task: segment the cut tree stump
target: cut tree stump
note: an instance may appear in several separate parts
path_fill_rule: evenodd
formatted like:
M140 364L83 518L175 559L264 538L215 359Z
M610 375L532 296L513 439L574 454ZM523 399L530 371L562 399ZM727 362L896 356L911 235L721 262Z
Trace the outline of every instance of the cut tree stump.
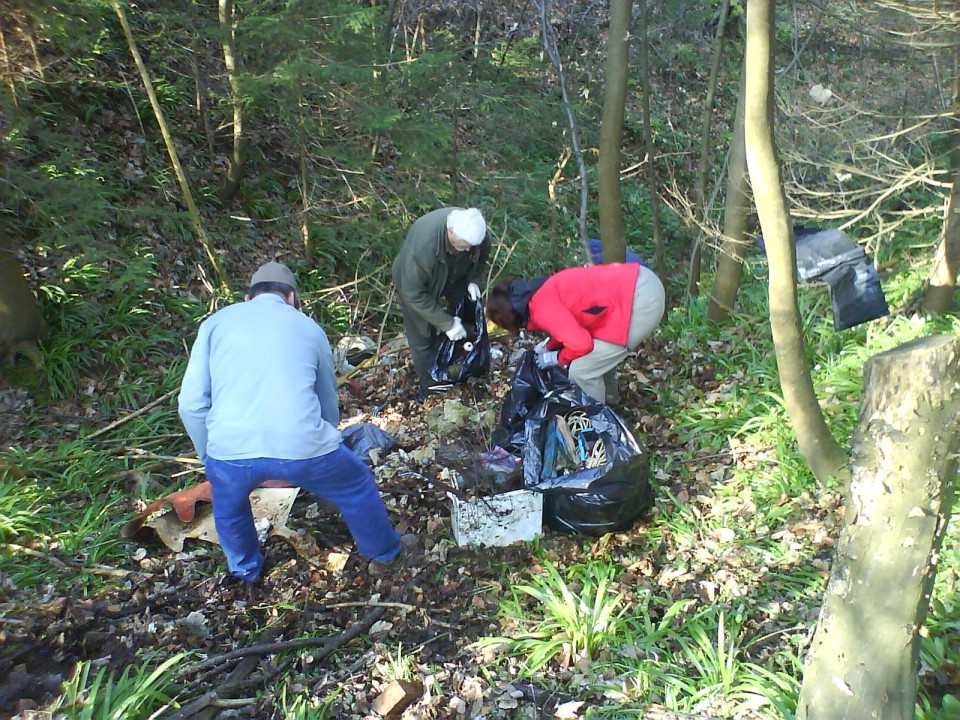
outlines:
M808 656L796 716L797 720L913 720L916 701L920 638L936 573L938 556L950 516L957 478L960 429L960 338L949 334L919 339L870 358L865 367L860 419L851 444L851 478L846 498L845 523L838 542L820 617Z

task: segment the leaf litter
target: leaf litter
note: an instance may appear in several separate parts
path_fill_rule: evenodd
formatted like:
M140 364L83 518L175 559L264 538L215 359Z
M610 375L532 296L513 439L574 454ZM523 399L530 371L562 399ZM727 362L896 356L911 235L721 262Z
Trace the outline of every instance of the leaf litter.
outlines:
M178 553L158 543L130 544L130 560L119 579L91 595L69 592L36 598L15 590L0 590L2 617L17 619L3 624L4 662L29 679L15 688L0 685L0 712L49 700L52 680L82 660L117 669L142 662L145 652L168 656L189 649L197 660L178 669L180 718L193 717L229 704L208 718L280 717L273 691L284 685L288 695L330 702L331 716L346 719L377 717L372 708L389 687L399 698L390 718L510 718L573 717L605 699L577 666L543 671L534 684L519 681L519 665L472 647L479 638L503 633L497 613L501 596L539 566L541 555L561 567L597 558L624 565L616 590L629 602L649 588L665 599L714 603L719 596L745 597L765 581L763 568L736 544L737 528L751 526L754 507L748 495L720 498L714 490L734 466L756 461L756 449L732 438L729 452L708 453L677 433L674 421L658 413L656 391L659 377L685 375L693 398L724 391L709 363L688 362L669 341L652 337L636 360L621 366L622 405L618 409L653 457L688 462L690 480L686 483L657 463L658 506L630 530L596 539L546 532L537 544L521 543L506 547L457 547L450 535L449 467L491 448L490 434L511 381L510 348L504 345L487 378L420 402L414 397L408 375L395 353L353 375L340 391L344 423L369 422L396 437L399 448L375 459L374 473L397 531L421 535L420 556L388 577L370 577L337 511L305 492L296 497L282 532L267 539L265 577L254 587L228 581L219 548L191 540ZM829 551L838 520L837 504L798 498L801 519L776 530L781 543L814 543ZM719 515L735 521L693 541L657 524L663 504L682 505L699 516ZM384 669L400 652L409 662L408 674L424 692L408 699Z

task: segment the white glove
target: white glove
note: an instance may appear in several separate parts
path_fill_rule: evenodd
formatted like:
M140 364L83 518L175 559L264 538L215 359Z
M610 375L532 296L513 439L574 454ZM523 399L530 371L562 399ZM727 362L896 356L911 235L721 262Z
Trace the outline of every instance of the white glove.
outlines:
M453 324L445 333L450 340L455 342L464 339L467 335L467 333L460 318L455 316L453 319Z
M479 286L475 283L469 283L467 287L467 293L471 301L475 301L479 300L481 296L481 292Z
M539 343L533 348L534 352L538 355L542 354L547 351L547 345L550 340L549 336L543 340Z
M558 360L559 351L548 351L537 355L536 359L536 363L539 369L544 370L559 365L559 358Z

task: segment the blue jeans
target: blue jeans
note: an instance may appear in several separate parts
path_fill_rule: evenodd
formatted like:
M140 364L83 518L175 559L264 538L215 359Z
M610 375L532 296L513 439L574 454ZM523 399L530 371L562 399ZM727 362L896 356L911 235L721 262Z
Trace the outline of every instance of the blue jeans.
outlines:
M336 506L350 530L359 553L366 558L387 561L394 559L400 551L399 535L392 526L370 470L350 449L340 444L337 450L318 457L301 460L258 458L222 461L208 456L205 468L212 490L215 527L231 573L242 581L253 582L259 578L264 560L258 541L249 500L249 494L267 479L282 480L309 491Z

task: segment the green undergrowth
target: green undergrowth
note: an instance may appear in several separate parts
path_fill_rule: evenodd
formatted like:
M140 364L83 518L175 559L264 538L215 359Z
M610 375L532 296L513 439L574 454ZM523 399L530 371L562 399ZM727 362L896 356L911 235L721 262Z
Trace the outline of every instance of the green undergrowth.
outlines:
M250 270L277 253L300 277L306 307L331 335L397 333L401 320L390 281L390 264L414 218L442 204L476 205L484 210L494 242L491 278L542 276L580 261L578 170L570 159L551 196L549 187L571 141L560 93L537 36L500 38L483 57L466 60L459 40L438 27L427 49L375 76L375 13L339 2L305 21L297 4L243 8L237 32L247 72L243 79L247 127L257 136L244 183L231 205L217 200L227 135L207 139L195 110L194 49L220 38L212 6L196 17L160 6L131 14L208 232L228 271L237 301ZM768 318L765 262L756 250L748 257L737 308L727 324L710 324L705 299L683 296L687 229L671 210L660 207L672 308L656 335L677 368L645 368L675 445L651 457L658 502L637 546L584 542L584 560L564 565L536 543L539 564L533 569L502 568L503 597L491 636L478 644L488 676L522 677L559 695L591 698L582 718L641 718L650 704L702 716L788 718L794 713L805 650L817 618L844 496L839 482L820 487L799 453L783 400ZM140 85L113 69L132 67L108 5L85 1L64 6L86 19L78 23L50 7L47 30L62 77L18 79L18 106L6 105L0 219L22 252L46 322L39 372L17 368L33 402L23 434L0 452L0 566L3 576L33 596L98 593L129 560L133 547L118 534L137 502L157 499L158 488L131 483L131 474L170 470L169 458L193 454L169 396L177 390L198 323L227 298L214 301L212 278ZM876 245L874 255L893 314L849 330L835 332L825 284L801 284L798 293L808 361L826 422L841 446L848 449L858 418L865 360L922 335L960 332L957 315L929 318L915 312L941 216L935 213ZM957 718L957 699L938 691L938 672L960 666L959 529L950 527L923 640L918 720ZM119 676L81 663L60 709L70 717L148 717L170 701L169 663L146 657ZM652 54L668 65L673 87L655 93L652 124L669 178L690 186L700 104L687 84L701 73L695 42L688 36ZM567 65L590 186L594 187L600 74L577 49ZM650 261L653 254L649 195L633 176L622 191L628 246ZM334 717L335 691L315 702L286 694L277 692L277 716L308 719ZM214 123L228 127L231 113L222 68L210 59ZM399 647L385 650L381 678L404 679L413 671L411 658ZM624 166L639 158L639 113L629 108ZM695 109L690 118L666 117L658 101ZM145 409L116 430L96 436L108 423ZM666 4L663 17L705 9ZM925 191L909 205L942 201ZM595 203L591 203L590 235L598 236ZM305 158L309 187L301 187L300 158Z
M541 549L539 567L525 573L506 567L502 579L510 589L499 604L499 630L476 645L490 673L506 672L575 696L585 693L593 699L587 718L642 718L645 706L656 703L677 712L727 717L792 718L802 675L802 658L816 622L840 517L843 488L836 484L819 487L799 454L781 397L766 314L766 290L761 273L746 276L735 317L720 328L707 322L703 300L672 308L657 336L679 362L680 372L655 376L658 413L672 421L679 445L651 459L659 487L657 505L639 546L612 546L584 565L560 566ZM161 457L191 453L172 405L168 401L124 424L122 431L92 440L96 427L77 420L54 426L36 419L27 442L3 452L0 480L0 537L4 571L21 589L50 592L71 588L90 594L112 579L102 569L126 565L131 548L118 533L131 511L127 473L163 466L163 460L129 454L130 446ZM137 302L110 295L123 318L104 318L103 333L119 333L125 323L139 324L121 364L105 342L91 350L77 377L87 377L98 361L127 375L95 380L90 406L122 414L176 389L183 367L187 334L210 308L195 299L157 294L156 315L146 313L156 272L145 258L131 285ZM930 318L897 313L852 330L835 332L822 288L800 286L812 376L828 422L841 445L848 446L857 421L863 366L868 357L922 335L960 332L957 317ZM959 664L957 575L960 530L951 525L921 646L921 687L917 720L948 718L957 699L937 691L938 671ZM63 318L78 333L97 331L82 328L83 287L104 298L104 274L89 268L70 277ZM122 695L131 678L109 678L81 670L78 693ZM318 703L295 697L277 701L290 717L330 718L332 696ZM408 659L398 647L385 653L384 675L400 678L412 671ZM308 302L321 303L326 276L307 270L305 292ZM347 327L351 321L349 306L330 303L323 312L328 325ZM890 297L909 296L899 285L914 279L891 275L883 278ZM697 365L711 365L714 381L705 391L693 381ZM139 674L148 678L153 666L146 659ZM656 576L639 570L655 560ZM140 500L155 499L149 489L140 488Z
M716 372L716 388L706 395L689 385L685 370L658 379L658 411L673 420L682 445L672 453L654 454L651 464L661 486L654 519L647 525L642 546L626 549L589 568L556 568L542 555L542 567L519 573L500 605L500 633L480 641L477 652L494 647L505 655L503 671L550 682L576 698L589 688L601 701L583 717L606 718L644 717L648 704L663 705L673 711L715 717L793 718L802 675L802 659L816 623L836 537L842 523L843 488L837 481L821 488L799 453L781 395L768 321L763 273L746 277L733 321L717 329L705 320L705 303L697 300L673 309L660 331L668 344L691 364L709 364ZM858 420L864 363L869 357L921 336L960 333L957 316L931 318L899 311L895 301L915 294L915 276L909 272L883 277L893 314L845 332L835 331L824 287L800 286L800 303L813 379L829 427L843 447L848 447ZM954 718L958 701L942 683L959 661L957 575L960 526L952 522L940 558L936 589L922 637L918 720ZM636 569L648 563L653 552L660 564L653 578L635 577ZM600 609L596 605L598 578L613 578ZM747 454L733 463L717 461L745 450Z

